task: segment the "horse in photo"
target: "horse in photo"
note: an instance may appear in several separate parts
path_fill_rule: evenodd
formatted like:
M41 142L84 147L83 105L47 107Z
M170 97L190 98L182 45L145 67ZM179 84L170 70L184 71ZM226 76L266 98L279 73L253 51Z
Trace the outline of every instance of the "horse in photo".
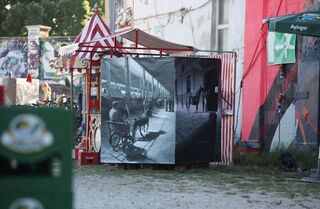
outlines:
M198 111L198 107L200 102L201 95L204 99L205 98L204 96L206 91L205 90L202 86L200 86L198 91L197 91L195 95L189 96L186 100L186 106L189 114L190 112L190 107L191 105L195 105L196 106L196 110L195 113L199 112ZM203 98L203 100L203 110L204 112L204 108L205 102Z

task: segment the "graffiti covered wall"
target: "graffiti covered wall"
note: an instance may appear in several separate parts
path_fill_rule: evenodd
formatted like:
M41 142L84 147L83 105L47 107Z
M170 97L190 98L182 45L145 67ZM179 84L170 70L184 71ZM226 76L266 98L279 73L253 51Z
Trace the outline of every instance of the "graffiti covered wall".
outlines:
M298 124L297 135L297 142L305 144L316 144L319 142L318 136L319 100L319 89L320 49L320 39L311 37L302 37L299 43L301 46L301 55L298 61L297 88L296 90L298 97L296 104L296 112Z
M51 38L41 39L39 43L34 41L30 41L28 42L27 38L0 38L0 77L7 77L26 78L28 72L30 72L33 78L47 79L51 79L56 80L60 78L59 72L55 65L55 61L58 55L58 51L60 47L68 44L73 43L74 37L55 37Z
M306 0L307 1L292 1L284 3L281 1L262 1L257 5L248 0L246 10L249 11L255 10L256 13L246 12L246 31L245 46L245 56L243 84L243 116L242 141L249 142L250 146L262 147L267 151L272 151L287 148L291 145L296 144L302 144L315 145L318 141L318 118L319 96L319 73L320 43L317 38L298 36L297 41L296 50L297 62L293 64L277 65L267 65L266 52L267 27L261 27L261 20L268 17L301 12L304 10L313 10L318 7L318 2ZM256 47L252 47L253 42Z
M26 77L27 73L28 65L28 43L26 38L0 38L0 77L10 77L8 76L20 78Z
M73 42L75 37L53 37L51 38L41 39L40 44L40 78L45 79L59 79L60 77L59 72L55 65L55 61L58 55L59 48L62 46L67 45Z

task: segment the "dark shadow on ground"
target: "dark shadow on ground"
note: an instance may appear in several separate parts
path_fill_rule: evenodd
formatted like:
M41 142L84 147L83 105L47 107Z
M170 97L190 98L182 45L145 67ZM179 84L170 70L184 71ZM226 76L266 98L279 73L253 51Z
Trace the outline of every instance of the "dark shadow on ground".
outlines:
M165 134L166 132L162 130L157 131L159 132L149 132L144 136L146 137L141 137L137 138L137 141L151 141L156 139L161 135Z
M127 159L130 161L143 161L148 159L147 154L147 150L143 148L138 147L133 145L130 145L125 151L124 149L124 154L125 154Z

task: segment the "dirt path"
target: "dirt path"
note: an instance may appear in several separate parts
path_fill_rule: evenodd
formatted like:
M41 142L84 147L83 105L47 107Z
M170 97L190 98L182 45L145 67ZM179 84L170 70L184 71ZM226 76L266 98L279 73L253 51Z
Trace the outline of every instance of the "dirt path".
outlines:
M120 170L116 168L108 166L92 166L88 167L76 167L75 172L74 183L75 209L97 209L101 208L132 209L192 209L233 208L239 209L244 208L277 208L281 209L286 208L320 208L320 185L308 184L302 183L294 178L280 178L263 174L244 173L241 171L222 171L211 169L204 169L180 171L127 170Z

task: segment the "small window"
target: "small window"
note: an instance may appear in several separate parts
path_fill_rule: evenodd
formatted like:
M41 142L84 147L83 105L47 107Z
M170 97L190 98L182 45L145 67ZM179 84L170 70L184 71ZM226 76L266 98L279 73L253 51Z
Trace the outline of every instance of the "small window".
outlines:
M219 3L219 25L226 24L230 23L229 22L229 2L230 4L229 0L220 0Z
M220 51L224 51L228 50L228 41L229 15L230 0L219 0L218 8L218 12L217 16L218 20L217 27L217 40L216 45L218 50Z

